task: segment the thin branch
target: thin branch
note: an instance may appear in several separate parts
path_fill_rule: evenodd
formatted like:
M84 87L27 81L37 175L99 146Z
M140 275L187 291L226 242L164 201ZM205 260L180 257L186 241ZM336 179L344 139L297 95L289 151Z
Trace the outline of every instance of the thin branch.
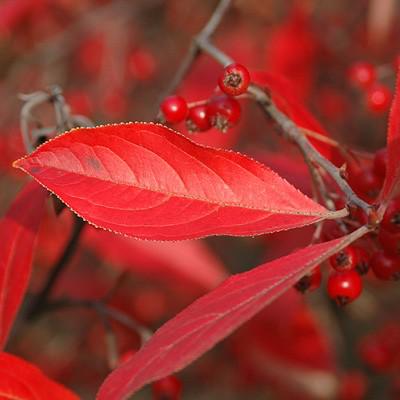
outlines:
M160 98L160 102L168 95L176 91L179 86L188 73L194 61L200 53L199 41L205 41L210 39L215 32L229 8L231 4L231 0L220 0L220 1L210 18L206 24L196 37L194 37L190 46L177 71L170 84L163 94Z
M69 240L63 252L52 269L42 289L35 299L27 314L27 319L33 319L39 315L44 311L47 302L55 283L61 275L74 254L78 244L79 239L85 225L85 222L77 216L75 216L73 229Z

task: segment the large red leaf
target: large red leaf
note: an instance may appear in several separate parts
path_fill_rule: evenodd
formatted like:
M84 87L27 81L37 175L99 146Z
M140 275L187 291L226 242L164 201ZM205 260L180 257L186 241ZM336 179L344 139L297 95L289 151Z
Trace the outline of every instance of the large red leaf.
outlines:
M35 182L30 182L22 191L15 200L9 210L0 222L0 349L4 346L16 314L21 303L30 277L33 251L39 226L42 216L45 202L48 192Z
M400 69L397 78L395 94L393 100L389 117L389 124L387 136L387 152L388 156L385 181L380 195L381 199L387 201L400 190L399 186L400 184Z
M30 174L85 219L96 226L135 237L158 240L174 240L194 238L210 235L254 235L303 226L327 218L333 218L334 214L304 195L267 167L247 157L237 153L200 146L181 135L163 126L149 123L131 123L73 130L46 143L30 155L16 162L15 165Z
M163 377L183 368L252 317L264 307L273 301L296 282L300 277L353 239L350 236L311 246L243 273L231 277L218 287L196 301L160 328L144 346L128 361L109 375L100 389L98 396L100 400L115 400L124 399L146 384Z
M51 380L46 376L35 366L13 355L5 353L0 353L0 398L14 400L50 399L59 400L78 400L78 396L73 393L59 384Z
M155 280L161 280L175 283L180 282L190 289L206 291L214 288L227 277L227 272L223 265L204 243L200 241L160 242L145 241L113 234L109 232L93 229L86 229L83 239L86 245L98 254L102 260L139 275L150 277Z

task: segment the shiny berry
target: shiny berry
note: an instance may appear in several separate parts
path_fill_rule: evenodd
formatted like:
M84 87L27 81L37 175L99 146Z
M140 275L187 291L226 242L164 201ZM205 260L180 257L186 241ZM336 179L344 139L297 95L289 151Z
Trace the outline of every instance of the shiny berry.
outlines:
M190 108L186 121L187 128L190 132L201 131L205 131L211 128L211 124L208 112L208 105L199 105Z
M327 288L328 294L332 299L336 301L338 305L343 306L353 301L358 298L361 293L362 289L362 281L359 275L356 271L352 270L349 270L341 272L335 272L330 275L328 279Z
M218 81L218 84L222 92L228 95L232 96L236 96L242 94L246 92L250 82L250 75L246 67L238 63L234 63L227 66L224 70Z
M353 269L355 267L358 260L358 255L354 247L350 246L344 249L330 257L329 261L332 268L339 272L341 271Z
M377 113L381 113L387 111L390 107L392 96L390 89L383 85L377 84L368 89L366 96L367 106L370 111Z
M211 124L221 131L226 132L228 128L234 125L239 121L241 114L241 107L238 101L231 97L225 96L219 96L211 99L208 104L208 111L210 119Z
M188 112L188 107L185 99L180 96L174 95L166 98L164 100L161 104L161 110L164 117L167 122L172 123L179 123L185 119Z
M374 170L370 168L364 168L366 169L361 169L355 172L350 172L349 180L351 184L354 189L364 200L369 201L373 201L378 195L380 191L382 185L382 181L380 177L376 174Z
M374 165L373 163L375 173L381 177L384 178L386 173L387 157L387 150L386 148L382 148L375 153L374 161Z
M182 388L182 384L180 380L174 376L170 375L155 382L152 386L153 400L179 400L181 397Z
M383 251L380 251L373 254L370 261L371 268L374 273L376 277L382 280L400 280L400 258L393 256L388 254Z
M357 261L354 269L360 274L358 275L363 275L367 274L370 268L370 257L366 250L363 248L359 247L355 247L357 254Z
M312 272L302 277L295 285L295 289L302 293L314 291L316 289L320 286L322 278L321 270L319 266L317 266Z
M352 84L361 88L366 88L370 86L375 82L376 78L376 72L375 67L371 64L367 62L358 62L353 64L349 71L349 78Z
M385 230L389 232L396 233L400 233L400 198L395 198L397 199L392 200L389 205L386 211L382 220L381 227Z

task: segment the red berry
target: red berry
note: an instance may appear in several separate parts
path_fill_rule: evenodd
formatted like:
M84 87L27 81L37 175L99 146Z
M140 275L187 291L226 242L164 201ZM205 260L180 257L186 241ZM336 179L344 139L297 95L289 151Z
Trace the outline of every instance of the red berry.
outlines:
M322 278L321 270L319 266L317 266L311 273L304 276L294 285L295 289L302 293L314 291L316 289L320 286Z
M338 400L362 400L367 392L367 380L365 375L360 371L352 371L347 373L341 377L339 387Z
M370 257L366 250L363 248L359 247L355 247L355 249L357 253L357 261L355 266L355 270L360 274L358 275L364 275L368 273L370 266Z
M328 295L338 303L336 304L343 306L349 303L358 298L361 293L362 289L362 281L359 275L356 271L352 270L348 270L341 272L335 272L330 275L328 279L327 287Z
M359 348L360 359L372 369L376 371L381 372L388 370L390 368L392 361L391 355L387 348L385 347L375 335L365 337L360 343Z
M396 256L400 256L400 233L395 233L389 232L384 229L380 229L379 233L378 234L378 239L382 246L385 252L389 255Z
M375 68L372 64L365 62L358 62L353 64L349 71L349 79L354 85L362 88L366 88L370 86L375 82L376 78L376 72Z
M239 121L241 114L241 107L238 101L231 97L225 96L219 96L211 99L208 104L208 111L211 123L214 126L222 132L226 132L228 128L232 126Z
M382 148L375 153L374 162L374 169L375 173L379 175L382 178L384 178L386 173L387 157L387 150L386 148Z
M211 124L210 119L208 113L208 105L199 105L190 108L186 121L187 128L190 132L201 131L205 131L211 128Z
M341 271L353 269L356 265L358 261L358 255L356 251L352 246L348 246L348 247L344 249L330 257L329 261L332 268L339 272Z
M153 400L179 400L181 397L182 385L179 379L172 375L171 375L153 383L152 388L153 396Z
M373 254L370 261L371 268L374 273L376 277L382 280L396 280L400 279L400 259L396 257L389 255L382 251L380 251Z
M381 113L387 111L389 108L391 103L392 95L391 91L385 85L376 84L367 91L366 96L367 106L370 111L377 113Z
M185 119L188 112L188 107L185 99L180 96L174 95L166 98L164 100L161 104L161 110L164 117L167 122L172 123L179 123Z
M234 63L227 66L224 70L218 81L218 84L222 92L228 95L232 96L236 96L242 94L246 92L250 82L250 75L246 67L238 63Z
M355 172L349 171L349 179L350 183L354 189L361 197L367 201L372 201L376 198L380 191L382 185L382 181L380 177L375 173L375 171L369 168L361 169Z
M386 211L382 220L381 227L387 231L389 232L396 233L400 233L400 198L395 198L397 199L392 200L389 205Z

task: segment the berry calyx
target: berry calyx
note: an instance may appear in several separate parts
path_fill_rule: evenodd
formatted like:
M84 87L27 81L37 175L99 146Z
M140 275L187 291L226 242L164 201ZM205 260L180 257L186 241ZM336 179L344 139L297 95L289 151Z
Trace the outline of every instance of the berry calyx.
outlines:
M302 277L295 285L295 289L302 293L314 291L316 289L320 286L322 278L321 270L319 266L317 266L312 272Z
M211 124L208 111L208 105L199 105L190 108L186 121L186 125L189 132L205 131L211 128Z
M239 103L236 99L224 95L212 98L208 104L208 111L211 124L221 131L225 133L228 129L239 121L241 114L241 107Z
M341 272L335 272L330 275L328 279L327 288L328 294L332 299L336 301L338 305L343 306L353 301L358 298L362 291L362 280L357 272L353 270L349 270Z
M375 67L371 64L367 62L355 62L351 67L349 71L349 79L352 84L361 88L367 88L373 84L376 80L376 71Z
M218 80L218 84L222 92L228 95L233 96L237 96L246 92L250 82L250 76L249 72L246 67L238 63L233 63L224 68L223 73Z
M166 121L170 123L177 123L181 122L185 119L188 112L188 108L187 103L183 97L176 95L172 95L174 96L169 96L165 98L161 104L160 108L163 115Z
M381 227L387 231L389 232L396 233L400 233L400 198L398 198L391 201L386 211L382 220Z
M377 113L381 113L387 111L390 107L392 95L390 89L383 85L377 84L368 89L366 96L367 106L370 111Z
M179 400L181 397L182 388L182 384L180 380L174 376L171 375L154 382L152 386L153 400Z
M400 280L400 259L385 253L384 251L380 251L373 254L370 261L371 268L377 278L383 280Z
M332 268L339 272L341 271L353 269L356 265L358 261L358 256L356 250L352 246L348 246L348 247L344 249L330 257L329 261Z

